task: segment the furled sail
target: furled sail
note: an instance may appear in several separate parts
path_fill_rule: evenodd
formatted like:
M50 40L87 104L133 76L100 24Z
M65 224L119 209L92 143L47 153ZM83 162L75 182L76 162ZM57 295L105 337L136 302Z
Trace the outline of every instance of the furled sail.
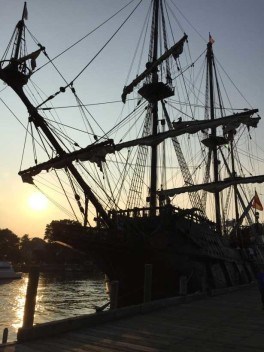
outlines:
M132 92L135 86L136 86L144 79L150 74L165 60L171 55L176 59L182 53L183 49L184 42L187 40L188 36L185 34L182 38L155 61L142 73L136 77L137 78L132 81L132 83L127 86L124 87L122 95L122 102L125 103L127 95Z
M41 48L17 60L19 64L20 63L23 63L28 60L31 60L31 67L33 71L36 67L36 60L39 55L44 48L41 47Z
M76 160L95 162L99 165L104 162L107 154L115 153L117 151L134 146L141 145L151 146L151 145L160 143L167 138L176 137L187 133L190 134L196 133L205 129L220 126L237 126L243 124L249 127L256 127L261 117L250 117L259 110L255 109L232 115L212 120L191 121L176 123L174 125L174 129L160 133L155 136L148 136L133 140L117 144L114 144L113 140L109 140L104 142L94 144L68 154L61 155L23 171L20 171L19 174L22 178L24 182L32 183L31 178L43 171L47 171L52 168L56 169L65 168L71 163Z
M232 178L232 177L226 179L222 181L206 183L204 184L200 184L188 186L159 191L159 194L166 196L171 197L175 195L190 192L196 192L202 190L213 193L222 191L224 189L233 185L244 184L256 183L260 183L264 182L264 175L257 175L259 176L241 177L236 177Z

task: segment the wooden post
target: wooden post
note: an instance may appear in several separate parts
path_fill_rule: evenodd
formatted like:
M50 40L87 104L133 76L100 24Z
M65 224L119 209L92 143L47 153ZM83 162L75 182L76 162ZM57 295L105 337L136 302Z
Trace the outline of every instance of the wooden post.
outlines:
M152 265L150 264L145 264L145 268L144 285L144 303L151 301L152 295Z
M118 306L118 294L119 282L117 281L111 281L110 292L110 309L116 309Z
M24 310L23 324L22 328L28 328L33 326L35 309L37 292L39 277L39 271L37 267L33 267L29 273L28 283L27 288L25 305Z
M186 276L182 276L180 277L179 290L179 294L183 296L187 295L187 278Z
M4 328L3 332L2 343L2 344L6 344L8 339L8 328Z

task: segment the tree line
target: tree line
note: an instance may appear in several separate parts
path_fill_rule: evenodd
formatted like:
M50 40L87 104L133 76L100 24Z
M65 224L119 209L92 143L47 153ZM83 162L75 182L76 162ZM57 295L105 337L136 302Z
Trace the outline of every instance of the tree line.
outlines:
M82 263L85 259L80 254L73 251L69 248L63 246L55 242L59 238L61 242L74 234L75 231L79 231L83 228L79 222L65 219L66 220L55 220L46 226L44 237L43 239L36 237L30 238L28 234L19 237L8 228L0 229L0 261L10 261L15 264L24 264L28 265L33 264L53 264L60 263L58 264L69 263Z

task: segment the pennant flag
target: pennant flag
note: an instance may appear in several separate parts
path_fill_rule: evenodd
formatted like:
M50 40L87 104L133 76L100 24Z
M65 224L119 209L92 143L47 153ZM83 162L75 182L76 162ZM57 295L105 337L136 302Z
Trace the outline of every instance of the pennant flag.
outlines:
M209 43L214 44L215 41L209 32Z
M252 202L252 207L258 210L263 211L263 207L261 202L256 191L255 190L255 195Z
M23 19L28 20L28 13L27 8L27 4L25 1L23 12L23 17L22 15Z

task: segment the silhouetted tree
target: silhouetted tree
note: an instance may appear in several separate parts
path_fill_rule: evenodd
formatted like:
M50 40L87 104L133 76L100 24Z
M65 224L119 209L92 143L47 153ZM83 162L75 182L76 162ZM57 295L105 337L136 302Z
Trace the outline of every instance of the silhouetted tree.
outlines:
M55 220L46 226L46 230L45 232L44 239L48 241L49 246L50 250L55 251L56 255L56 261L63 262L75 262L87 260L89 257L86 250L87 246L84 240L87 236L83 236L85 235L87 229L82 226L79 222L71 220L66 219L64 220ZM57 242L63 242L61 244Z
M31 241L28 234L26 234L20 238L20 243L19 248L20 246L21 259L23 263L29 264L32 260L32 256Z
M49 242L58 241L62 241L62 242L66 241L67 244L67 238L74 236L74 234L79 232L83 230L83 229L82 225L78 222L73 220L64 219L66 220L55 220L46 226L44 238L46 240Z
M16 235L10 230L6 228L7 229L0 229L0 260L7 260L15 262L19 262L20 261L19 240L18 236Z

